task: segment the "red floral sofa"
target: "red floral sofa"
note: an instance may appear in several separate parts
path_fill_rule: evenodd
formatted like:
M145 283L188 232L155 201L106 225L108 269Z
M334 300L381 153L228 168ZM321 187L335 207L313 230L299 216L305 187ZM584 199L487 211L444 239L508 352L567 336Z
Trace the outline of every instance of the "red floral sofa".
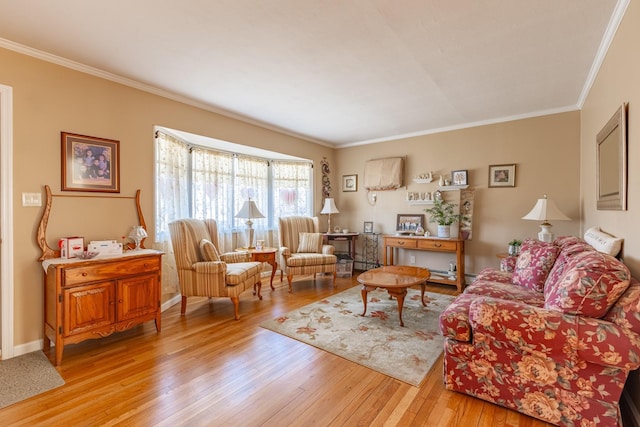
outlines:
M446 388L471 395L557 425L570 426L622 426L619 403L624 384L630 371L640 367L640 283L631 277L628 268L614 257L599 252L578 237L561 237L552 244L531 240L524 242L512 273L488 268L480 272L475 281L440 315L440 329L445 338L444 351L444 380Z

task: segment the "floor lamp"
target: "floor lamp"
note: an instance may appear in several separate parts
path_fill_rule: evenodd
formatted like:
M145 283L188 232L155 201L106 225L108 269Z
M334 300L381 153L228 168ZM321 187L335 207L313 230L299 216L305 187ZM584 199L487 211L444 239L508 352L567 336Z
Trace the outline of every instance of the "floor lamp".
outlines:
M247 219L245 223L247 226L248 239L247 244L247 249L255 249L255 246L253 244L254 231L252 227L253 224L252 219L257 218L265 218L258 208L255 202L250 199L245 201L240 211L237 213L236 218L240 218Z

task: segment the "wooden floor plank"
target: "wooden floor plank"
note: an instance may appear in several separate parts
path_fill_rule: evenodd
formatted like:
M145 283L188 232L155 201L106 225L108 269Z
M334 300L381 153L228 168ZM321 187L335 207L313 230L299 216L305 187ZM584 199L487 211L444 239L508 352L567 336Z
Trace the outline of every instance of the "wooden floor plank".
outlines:
M0 410L1 425L94 426L288 426L520 426L543 427L547 424L462 394L445 390L442 381L442 362L440 358L421 386L415 387L295 340L259 327L261 323L356 285L355 277L337 279L336 289L327 278L296 277L292 294L285 283L275 279L276 291L263 286L263 301L247 292L240 297L240 321L233 320L233 306L228 299L189 298L186 316L181 316L179 304L162 313L162 332L157 334L153 322L104 338L65 347L62 365L57 368L66 383L64 386ZM454 295L456 288L446 285L428 285L428 291Z

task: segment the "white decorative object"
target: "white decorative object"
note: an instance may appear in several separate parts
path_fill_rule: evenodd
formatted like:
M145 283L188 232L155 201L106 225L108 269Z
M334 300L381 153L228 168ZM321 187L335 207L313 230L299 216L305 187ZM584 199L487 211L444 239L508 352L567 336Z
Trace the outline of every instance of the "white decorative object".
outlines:
M532 210L521 219L544 221L540 224L541 230L538 234L538 237L540 241L551 243L553 240L554 236L551 230L552 225L549 222L549 220L572 220L560 211L552 200L548 199L546 193L542 199L538 199Z
M325 201L324 205L320 213L323 214L328 214L328 233L331 233L331 214L335 214L340 212L339 211L336 206L333 198L326 198ZM339 229L338 227L338 231L339 233Z
M445 181L444 176L441 175L439 179L439 186L443 186L445 185Z
M236 218L240 218L247 219L245 223L247 226L247 231L248 235L247 242L247 249L255 249L255 245L254 247L253 244L254 231L252 227L253 222L251 220L255 218L265 218L258 208L255 202L250 199L245 201L240 211L237 213Z

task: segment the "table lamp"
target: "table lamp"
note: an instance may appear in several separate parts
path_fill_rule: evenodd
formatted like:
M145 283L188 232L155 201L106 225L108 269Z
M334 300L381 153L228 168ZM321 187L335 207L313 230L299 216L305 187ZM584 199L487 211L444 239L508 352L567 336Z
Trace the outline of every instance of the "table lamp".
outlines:
M138 250L142 249L140 247L142 240L149 236L148 235L145 229L141 226L133 226L131 231L128 236L130 239L134 240L135 244L135 246L134 250Z
M331 231L331 221L330 223L331 214L335 214L340 212L339 211L336 206L333 198L326 198L324 204L324 205L320 213L323 214L328 214L328 232L330 235Z
M265 218L265 216L261 213L256 204L250 197L249 200L245 201L240 211L237 213L236 218L240 218L247 219L245 223L247 226L247 235L248 233L247 248L250 249L255 249L255 245L254 247L253 244L254 231L252 227L253 223L251 220L255 218Z
M545 193L544 198L538 199L532 210L521 219L544 221L540 224L541 230L538 234L538 240L545 242L553 243L554 236L551 230L551 225L548 220L572 220L560 211L552 200L548 199Z

